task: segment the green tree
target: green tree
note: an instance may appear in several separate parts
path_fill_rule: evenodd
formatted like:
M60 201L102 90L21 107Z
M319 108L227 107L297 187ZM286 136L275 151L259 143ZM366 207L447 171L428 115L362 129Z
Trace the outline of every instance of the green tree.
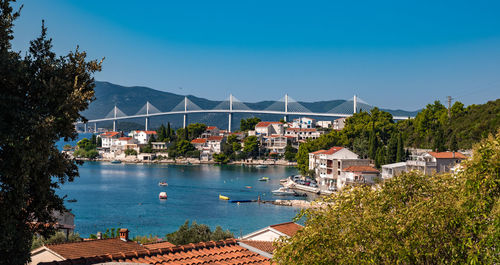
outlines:
M167 123L166 135L166 139L170 142L172 140L173 134L170 124L170 122Z
M129 156L133 155L133 156L137 155L137 151L133 149L127 149L124 151L125 155Z
M231 134L227 137L227 141L229 144L233 144L235 142L239 142L238 140L238 136L235 134Z
M433 143L433 150L435 150L437 152L441 152L446 151L444 135L443 130L440 128L438 128L435 132L435 137Z
M396 133L393 133L391 136L387 145L385 162L389 164L389 163L393 163L396 162L397 158L398 146L398 137Z
M458 150L458 145L455 134L452 135L452 136L449 150L455 152L459 151Z
M162 124L161 124L157 131L158 139L158 141L162 142L166 141L167 137L167 134L165 126Z
M1 89L0 100L0 176L0 264L26 264L30 259L30 250L34 234L38 233L47 238L54 232L53 226L31 226L34 221L42 224L56 222L51 214L54 210L64 211L63 199L54 191L67 181L71 181L78 176L78 168L75 161L58 151L54 143L61 138L75 140L77 135L73 123L86 120L80 114L94 98L94 87L93 72L101 70L101 64L96 61L87 61L85 53L78 50L63 56L57 56L52 50L52 41L47 36L47 30L43 24L40 37L30 42L29 50L25 56L11 50L11 41L13 37L13 23L20 13L13 11L10 0L0 0L0 85Z
M96 147L102 147L102 138L101 137L97 137L96 143Z
M293 146L289 143L287 143L287 147L286 145L284 156L287 161L296 161L296 155L298 150L292 147Z
M238 142L232 142L232 148L233 152L240 152L242 147L240 143Z
M243 151L247 156L248 157L257 157L259 153L259 144L258 140L256 136L248 136L244 141L244 146Z
M279 264L496 264L500 262L498 251L500 244L498 237L500 233L500 203L499 199L500 191L500 131L495 137L491 137L475 146L471 160L463 162L464 169L455 175L447 174L428 176L416 171L400 175L383 183L376 189L363 186L349 187L321 200L326 207L310 208L300 213L297 218L304 217L306 227L290 238L281 238L273 257L274 261Z
M188 219L184 224L180 226L178 230L165 236L166 240L171 243L177 245L182 245L192 243L204 242L212 240L216 241L235 237L229 230L224 231L221 227L217 226L214 232L205 224L197 224L194 220L190 225Z
M226 164L230 161L230 157L228 156L224 153L220 153L218 154L214 154L213 157L214 161L218 163L225 164Z
M404 142L401 133L398 133L397 149L396 158L396 162L401 162L406 160L405 157Z
M90 141L92 145L96 146L97 144L97 138L95 134L92 134L91 140Z
M186 140L198 138L206 129L208 127L204 124L199 123L195 123L193 124L189 124L187 127L189 135L189 139L186 139Z
M181 140L177 142L176 147L176 153L179 155L183 156L189 151L194 151L195 149L195 148L189 141L183 140Z
M240 122L240 130L243 131L254 130L256 125L261 121L261 119L256 117L252 117L252 118L245 119L241 119Z

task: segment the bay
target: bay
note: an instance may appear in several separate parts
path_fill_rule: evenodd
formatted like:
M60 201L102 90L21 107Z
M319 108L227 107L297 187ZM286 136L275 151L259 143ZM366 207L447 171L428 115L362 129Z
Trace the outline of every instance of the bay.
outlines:
M177 165L155 164L113 164L105 162L86 162L79 167L80 177L73 182L64 184L57 193L62 196L67 195L67 199L76 199L77 203L64 203L75 215L76 232L85 237L108 228L128 228L132 235L157 235L161 237L168 233L175 231L187 220L206 224L213 228L218 225L233 232L236 237L276 223L291 221L300 209L286 206L276 206L271 204L245 203L237 204L219 200L219 194L230 197L231 200L256 200L259 195L263 200L286 199L297 199L292 197L276 197L271 194L271 190L278 188L280 179L289 175L296 174L297 170L293 167L271 166L267 168L258 168L251 166L227 165ZM162 191L168 192L168 200L158 200L158 194ZM157 186L159 181L168 181L168 187ZM269 182L258 181L262 177L270 177Z

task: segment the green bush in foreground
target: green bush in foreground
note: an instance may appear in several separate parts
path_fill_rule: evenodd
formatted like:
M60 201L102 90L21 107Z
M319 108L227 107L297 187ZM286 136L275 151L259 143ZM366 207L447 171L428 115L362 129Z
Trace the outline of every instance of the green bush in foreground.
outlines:
M187 219L183 225L181 225L177 231L166 235L166 241L176 245L180 245L192 243L204 242L214 240L214 241L227 239L228 238L232 238L235 236L228 230L224 231L219 225L213 232L206 224L197 224L194 220L190 225Z
M464 169L455 175L448 174L425 176L418 172L406 173L384 183L377 189L359 186L347 189L322 200L326 207L307 209L297 216L306 218L306 227L290 239L283 238L277 243L278 247L274 255L274 261L280 264L498 264L500 260L500 220L499 190L500 172L500 131L495 137L491 136L474 147L474 157L463 163Z

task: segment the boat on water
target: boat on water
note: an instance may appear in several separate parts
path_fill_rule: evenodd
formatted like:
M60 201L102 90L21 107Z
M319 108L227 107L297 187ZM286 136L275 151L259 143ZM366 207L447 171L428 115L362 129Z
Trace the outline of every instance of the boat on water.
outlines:
M278 189L272 191L272 194L276 196L292 196L296 195L296 192L292 190L282 187Z
M160 192L159 195L159 199L164 200L168 199L166 198L168 197L166 192Z
M252 186L245 186L245 188L250 189L252 189Z
M159 182L158 185L161 186L168 186L168 183L166 182Z
M256 168L266 168L269 166L265 165L257 165Z
M219 194L219 199L222 200L229 200L229 197L225 196Z
M114 160L110 162L113 164L119 164L123 162L120 160Z
M269 177L263 177L258 180L260 181L268 181L269 179Z
M75 199L70 199L68 200L67 201L67 202L72 203L77 202L77 200Z

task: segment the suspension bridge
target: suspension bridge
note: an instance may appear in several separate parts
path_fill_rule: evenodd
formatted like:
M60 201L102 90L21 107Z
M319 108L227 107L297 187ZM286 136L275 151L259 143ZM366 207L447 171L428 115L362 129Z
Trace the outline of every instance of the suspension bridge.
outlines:
M121 120L141 118L145 118L145 130L148 130L149 124L149 119L153 117L169 115L183 115L183 127L187 127L188 117L189 114L224 113L228 115L228 131L231 132L232 126L232 115L236 113L265 114L282 115L285 121L289 121L289 115L299 116L336 117L349 117L358 112L363 111L369 112L373 107L355 95L350 99L326 112L313 112L286 94L284 97L263 109L252 109L231 94L228 99L224 100L212 109L203 109L190 100L187 96L173 108L168 111L162 111L152 105L149 101L136 113L132 115L127 115L115 105L107 115L102 118L89 120L85 122L77 122L77 124L84 124L84 130L87 131L87 125L93 123L96 131L98 122L113 121L113 131L116 131L116 127L117 121ZM413 117L393 116L393 119L398 120L408 119Z

